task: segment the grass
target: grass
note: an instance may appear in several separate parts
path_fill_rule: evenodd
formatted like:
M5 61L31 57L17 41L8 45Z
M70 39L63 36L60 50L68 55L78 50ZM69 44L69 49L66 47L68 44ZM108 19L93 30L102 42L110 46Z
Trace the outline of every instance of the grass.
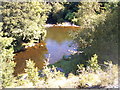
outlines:
M84 55L80 55L74 54L76 55L72 55L71 58L71 59L66 60L62 59L59 61L55 63L50 65L50 66L54 65L54 66L62 68L64 71L64 73L69 74L67 73L71 73L76 74L76 70L78 69L77 65L80 64L85 64L86 63L85 58L85 56Z

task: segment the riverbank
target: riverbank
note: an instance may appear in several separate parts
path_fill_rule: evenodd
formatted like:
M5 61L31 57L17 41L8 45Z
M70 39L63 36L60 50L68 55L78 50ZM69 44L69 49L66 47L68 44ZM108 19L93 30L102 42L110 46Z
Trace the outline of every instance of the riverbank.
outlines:
M39 82L35 87L32 83L25 84L27 85L22 87L27 87L31 86L36 88L54 88L52 87L60 88L64 88L68 87L75 88L98 88L102 87L102 88L111 86L113 87L117 87L117 83L116 85L110 84L108 83L113 83L117 81L117 70L116 66L113 65L113 67L105 71L103 70L102 69L97 71L97 73L93 71L92 73L90 68L90 70L87 70L88 62L86 61L89 61L87 56L83 53L78 53L80 54L75 53L67 56L65 55L60 61L56 62L55 63L50 65L46 68L43 69L44 77L40 77L38 74ZM53 48L52 49L52 51L55 52L55 53L53 53L54 56L59 56L57 55L56 55L56 50L58 54L59 51L64 51L64 49L60 49L61 48L61 42L63 43L62 41L66 40L65 37L68 35L65 33L66 34L62 33L60 34L60 32L58 31L64 31L63 28L60 30L58 30L54 29L55 32L51 32L52 34L53 35L47 34L50 35L49 40L50 40L48 45L48 43L46 44L50 47L49 49ZM30 48L34 50L34 52L31 51L33 50L27 50L27 51L26 55L24 54L26 53L21 53L22 59L23 61L23 56L27 56L29 55L32 59L34 62L34 60L36 61L37 59L36 59L37 57L40 58L40 52L41 51L43 52L45 50L38 48L31 48L35 46L34 45L26 48ZM57 37L59 37L58 41L60 41L56 46L55 44L57 43L52 41L55 40L57 41ZM23 63L20 59L19 62L20 68ZM35 63L38 64L39 67L41 62L41 61L38 59L39 62ZM26 75L24 79L26 81L27 81L26 78L30 76L28 75ZM33 78L33 77L37 77L37 75L35 76L34 75L36 72L33 73L32 80ZM94 58L93 60L93 65L96 64L94 65L99 66L95 63L94 62ZM85 66L83 67L78 67L78 65ZM29 58L30 57L28 57L24 59L24 61ZM58 69L62 71L54 71ZM54 69L52 66L53 64L55 67ZM50 61L55 59L52 58ZM74 51L68 50L69 51L73 52ZM21 65L20 63L21 61L22 63ZM80 68L80 72L78 72L79 70ZM39 47L39 45L37 45L38 47ZM67 48L65 47L64 47L65 49ZM60 48L59 49L55 49L58 48ZM34 56L36 58L33 58ZM39 68L38 72L40 70ZM112 74L110 73L111 71L112 73ZM48 30L51 31L52 31L52 30ZM67 44L68 46L68 41ZM27 53L29 52L30 54ZM30 71L29 74L31 73ZM61 35L57 35L59 34ZM62 40L61 38L62 36ZM40 44L40 48L41 46ZM37 55L38 53L39 55ZM108 64L107 66L109 66ZM62 45L63 46L65 45Z
M80 29L80 26L74 25L75 24L65 23L67 22L60 24L47 24L43 26L46 27L47 32L47 36L46 37L48 36L49 37L52 39L54 39L58 42L63 41L63 40L68 38L69 34L68 36L68 33L65 32L69 31L68 32L72 30L72 31L76 31ZM21 41L22 43L17 45L15 48L15 53L17 53L21 51L23 51L30 47L33 47L39 43L40 43L44 41L42 40L39 42L39 39L38 41L34 40L29 41L31 42L26 43ZM50 32L56 33L56 37L55 34L53 37ZM48 34L49 32L50 34L51 35ZM43 46L45 45L40 45ZM62 37L61 35L62 33Z
M64 75L64 72L58 71L56 70L58 65L63 65L66 69L67 68L73 68L75 67L71 64L74 62L79 62L82 59L78 59L79 61L78 61L73 58L74 60L73 62L72 58L71 61L68 61L62 60L56 63L54 65L56 64L56 68L55 66L49 67L44 67L41 74L43 75L42 78L39 74L38 76L36 75L37 73L35 70L33 75L31 72L27 73L20 78L21 81L22 79L22 82L17 82L22 84L19 85L14 88L21 88L25 87L34 88L72 88L87 89L91 88L92 89L97 88L95 89L106 88L118 88L118 69L117 65L114 65L110 62L103 65L107 65L107 66L104 71L102 68L96 69L93 67L92 68L93 63L90 64L86 67L84 67L84 64L78 63L76 63L77 70L74 69L77 74L72 73L74 72L69 72L67 76ZM97 56L95 55L89 60L87 61L92 62L95 60L95 62L97 61ZM36 82L34 82L35 84L30 80L34 78L38 78L40 79ZM95 67L99 64L97 63L95 63L94 62ZM36 69L32 66L30 66L32 69L32 70ZM88 63L88 62L84 60L84 61ZM65 67L64 65L68 65L66 66ZM32 65L32 63L30 64ZM64 64L65 63L67 64Z
M80 26L73 24L72 24L69 22L62 22L64 23L54 24L49 24L43 25L47 28L52 27L58 27L71 28L80 28Z
M98 89L99 88L117 88L119 87L118 82L118 65L112 64L112 62L110 61L103 64L102 65L104 66L101 66L97 63L94 62L98 62L97 56L92 57L91 59L92 60L88 60L84 58L86 57L84 54L80 55L76 55L75 53L75 55L70 58L72 59L67 60L63 59L51 65L57 66L55 67L59 67L64 70L65 75L69 78L71 73L72 74L74 74L70 77L76 77L76 79L81 77L81 79L78 79L77 84L79 83L79 85L77 85L77 88L92 88L90 89L94 88ZM98 70L93 71L95 68L96 67L97 69L97 66L100 67ZM91 64L91 65L90 64L87 63L91 61ZM88 66L89 68L88 70L87 68ZM104 69L101 68L105 67L104 68ZM90 67L92 66L93 68ZM85 64L85 68L84 66ZM86 66L87 64L87 67Z
M81 54L77 55L79 54L76 54L72 55L68 55L70 56L65 59L64 60L64 55L62 59L57 62L53 63L55 64L50 64L50 66L54 65L55 66L63 69L65 74L67 74L71 73L76 74L76 70L78 69L77 65L82 64L86 64L86 61L85 60L87 59L84 54Z

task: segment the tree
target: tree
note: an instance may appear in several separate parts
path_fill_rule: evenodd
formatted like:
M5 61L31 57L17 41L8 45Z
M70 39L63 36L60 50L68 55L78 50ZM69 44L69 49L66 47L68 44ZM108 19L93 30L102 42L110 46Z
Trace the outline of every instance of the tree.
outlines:
M15 79L13 75L15 64L13 60L13 55L14 57L13 51L14 53L13 48L11 44L12 40L13 42L13 38L9 37L11 38L3 37L3 34L0 30L0 87L12 86L13 83Z
M47 21L47 23L52 23L56 24L57 23L64 22L64 8L65 8L62 2L51 2L50 4L52 8L51 9L51 13L50 11L49 17Z
M47 23L55 23L53 24L65 22L67 21L72 22L72 18L73 19L75 15L74 16L75 12L78 12L76 11L80 8L78 8L79 2L52 2L50 3L52 7L51 11L49 15L49 17L47 21Z
M50 10L50 6L49 8L48 4L41 2L2 2L3 10L2 9L3 13L2 11L3 19L3 27L2 31L7 34L4 36L11 37L12 37L16 39L16 44L15 46L22 43L23 42L29 42L33 40L38 41L43 40L46 34L46 29L45 31L44 25L47 19L47 15Z
M118 15L119 9L118 2L110 2L106 3L96 2L81 2L80 6L79 4L79 9L77 13L75 14L75 18L73 20L76 24L80 25L81 29L77 32L74 33L73 31L71 34L72 37L78 42L80 49L82 48L86 54L90 56L94 54L95 53L102 58L100 59L103 60L109 59L116 60L114 59L118 60L117 57L118 35ZM109 56L109 57L107 56L108 54Z
M95 32L95 28L100 22L104 21L104 13L103 15L101 14L97 14L96 11L99 12L100 6L101 5L97 2L82 2L78 5L79 9L78 12L75 13L75 17L72 21L77 24L80 25L81 29L77 32L79 33L71 34L72 37L73 35L73 38L77 40L79 43L80 48L85 48L89 46L89 44L90 46L92 42L94 37L93 33Z

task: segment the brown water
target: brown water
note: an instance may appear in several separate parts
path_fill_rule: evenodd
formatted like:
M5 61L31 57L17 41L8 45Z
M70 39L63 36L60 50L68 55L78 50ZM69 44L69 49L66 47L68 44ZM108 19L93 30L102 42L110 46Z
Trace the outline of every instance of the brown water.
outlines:
M24 69L26 66L26 60L31 59L35 62L35 66L39 68L40 70L43 67L44 63L44 59L48 57L49 53L50 55L50 59L49 63L52 64L60 60L61 58L62 60L63 55L68 55L71 53L67 51L69 50L73 50L76 46L77 48L77 44L73 44L73 40L72 39L69 35L69 33L71 30L75 30L74 31L79 29L80 28L68 27L50 27L52 28L47 28L47 35L45 41L41 43L39 43L32 47L27 48L27 50L20 52L15 55L15 60L16 64L15 71L15 75L18 74L24 73ZM42 45L44 46L41 46Z

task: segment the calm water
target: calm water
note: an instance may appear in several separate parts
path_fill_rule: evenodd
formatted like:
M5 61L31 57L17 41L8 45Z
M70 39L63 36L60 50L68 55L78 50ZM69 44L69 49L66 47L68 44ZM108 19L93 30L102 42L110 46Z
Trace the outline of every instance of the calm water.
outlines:
M75 30L79 29L80 28L76 28L72 27L74 28L54 27L52 27L47 29L47 35L45 41L41 43L36 44L34 47L30 47L26 49L28 50L21 52L17 53L15 57L15 62L17 63L15 69L15 75L18 74L24 73L24 69L26 65L25 61L29 59L31 59L35 62L35 66L39 68L40 70L44 64L44 59L48 57L49 53L50 55L50 59L49 63L52 64L56 62L61 59L62 59L63 55L68 55L71 53L67 51L69 50L73 50L73 49L78 46L74 43L73 45L73 41L72 39L69 35L69 32L72 30L76 31ZM40 46L43 45L45 46Z

